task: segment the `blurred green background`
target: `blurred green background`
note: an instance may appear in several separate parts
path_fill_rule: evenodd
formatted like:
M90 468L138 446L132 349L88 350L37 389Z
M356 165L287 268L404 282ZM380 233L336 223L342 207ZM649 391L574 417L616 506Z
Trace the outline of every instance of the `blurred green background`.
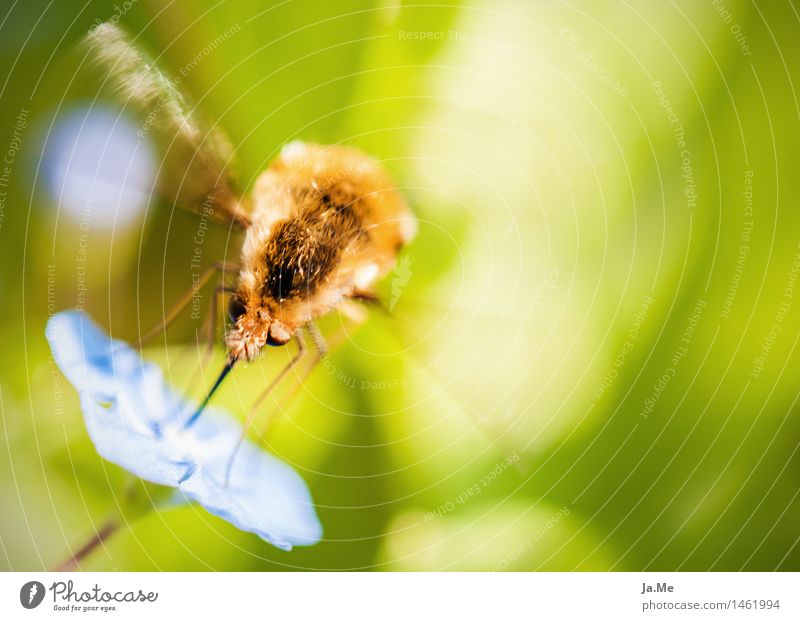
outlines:
M800 570L800 419L798 415L800 300L795 285L799 270L800 16L791 2L475 2L463 3L206 1L48 2L4 3L0 25L2 138L0 225L0 409L2 417L0 472L0 567L9 571L53 568L119 509L128 478L96 455L83 426L77 396L53 364L43 335L48 314L83 303L97 322L127 341L152 324L192 282L197 217L158 200L113 227L114 206L91 204L87 231L49 189L45 146L69 114L95 105L96 85L80 71L75 45L92 24L116 17L232 138L244 187L292 139L353 144L373 154L390 170L420 220L420 234L381 289L393 315L372 314L311 377L269 436L260 440L299 470L311 488L326 535L323 543L286 554L195 507L143 510L153 489L134 484L140 509L126 512L126 524L80 565L89 570L276 570L303 569L447 570ZM193 341L202 321L186 316L146 353L181 387L198 365ZM240 415L290 352L272 349L266 359L234 374L217 403ZM202 264L237 256L239 239L218 227L208 232L202 247ZM330 334L339 320L333 316L321 327Z

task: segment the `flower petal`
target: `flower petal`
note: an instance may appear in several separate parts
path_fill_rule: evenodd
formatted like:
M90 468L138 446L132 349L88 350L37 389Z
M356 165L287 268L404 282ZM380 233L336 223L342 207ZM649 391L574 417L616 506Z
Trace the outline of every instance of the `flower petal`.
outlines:
M235 436L229 436L229 449L222 455L204 462L184 479L178 487L213 513L229 521L241 529L259 534L263 538L278 547L290 549L292 545L310 545L319 541L322 535L321 525L315 515L311 497L302 479L289 465L261 450L249 442L244 443L239 450L232 465L229 482L225 484L228 462L239 436L238 431Z
M225 482L228 464L242 432L239 422L226 414L208 407L198 422L187 429L182 424L193 410L192 405L184 402L167 386L157 365L144 362L136 352L123 342L110 339L83 313L70 311L57 314L49 320L46 332L56 362L81 395L81 404L88 432L97 450L104 458L149 481L178 488L186 498L196 500L210 512L223 518L243 530L254 533L276 546L288 550L294 545L310 545L319 541L322 531L310 494L302 478L287 464L248 441L243 442L232 464L229 485Z

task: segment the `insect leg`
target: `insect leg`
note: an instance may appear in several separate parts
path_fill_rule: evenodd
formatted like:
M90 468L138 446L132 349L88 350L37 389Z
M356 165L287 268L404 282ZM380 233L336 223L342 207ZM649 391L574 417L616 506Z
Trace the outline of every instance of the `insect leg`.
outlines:
M215 287L214 294L212 298L208 324L208 329L206 347L203 358L204 362L207 362L207 358L213 350L217 332L217 328L219 301L222 295L236 294L237 290L235 286L228 285L221 283Z
M297 380L282 401L281 407L277 407L277 412L285 412L319 361L326 357L331 348L338 347L348 336L347 330L343 329L339 330L329 345L314 322L308 322L304 327L308 332L314 346L315 351L308 364L299 372ZM226 467L225 486L229 483L233 462L244 438L252 423L258 407L277 385L299 362L307 350L301 336L301 330L298 329L295 338L298 344L298 352L267 388L257 399L244 421L242 433ZM277 413L273 412L267 419L262 435L266 434Z
M224 272L238 272L239 266L231 263L223 262L216 262L206 269L195 284L187 290L164 316L161 321L146 332L139 339L136 344L137 349L141 349L146 343L150 341L159 334L167 330L189 303L191 301L195 291L205 286L215 273L220 271Z
M347 297L360 300L367 302L374 302L379 303L380 299L376 293L372 291L364 289L355 288Z
M329 350L328 346L324 338L319 329L313 321L309 321L305 326L308 330L317 352L317 358L322 358L326 356Z
M311 357L309 362L298 374L297 378L292 387L285 396L277 410L279 412L286 412L302 386L320 361L328 355L329 347L321 333L317 327L313 322L309 322L306 326L314 344L315 352ZM266 434L275 415L269 417L262 434ZM337 344L344 339L341 338L337 340ZM341 331L343 335L345 331Z
M230 457L226 467L225 478L225 487L229 482L233 464L236 456L253 421L258 408L261 404L296 365L305 353L306 348L301 329L297 329L294 339L298 346L298 351L284 368L279 373L255 401L248 412L243 423L242 431Z
M198 377L207 364L213 352L217 330L218 312L218 308L219 300L222 295L236 293L236 287L220 284L215 288L208 317L208 328L206 345L200 359L200 363L183 391L183 395L188 395L192 387L198 385Z
M378 309L384 313L390 315L390 311L384 303L376 293L372 291L359 289L354 289L347 297L351 300L362 302L370 306Z
M305 326L309 333L314 344L315 352L312 356L308 364L298 373L297 380L292 387L284 397L278 409L279 412L286 412L304 384L319 362L327 356L329 352L336 349L347 339L349 332L343 328L339 330L330 338L326 341L316 325L312 322L308 322ZM262 432L262 436L268 432L268 426ZM363 322L354 319L353 321L358 324ZM272 416L267 422L268 423L272 420Z

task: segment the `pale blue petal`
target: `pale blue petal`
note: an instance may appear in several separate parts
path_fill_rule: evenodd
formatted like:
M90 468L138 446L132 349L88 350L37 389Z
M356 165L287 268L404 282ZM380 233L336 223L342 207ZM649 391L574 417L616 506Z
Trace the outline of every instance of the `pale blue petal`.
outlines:
M320 541L322 531L310 494L302 478L287 464L248 441L243 443L234 462L229 484L224 483L229 458L241 434L240 424L227 414L208 408L194 426L187 429L182 425L193 410L192 404L182 402L165 382L158 366L141 360L140 355L123 342L110 339L84 313L61 312L50 319L46 333L57 364L79 392L87 430L97 450L103 457L148 481L178 488L186 498L196 500L210 512L227 520L239 528L256 534L276 546L288 550L294 545L310 545Z
M223 485L230 452L238 440L239 432L238 428L235 435L228 436L227 449L202 461L178 487L190 497L199 501L206 509L245 530L256 533L278 547L289 549L293 545L311 545L321 538L322 530L318 519L308 519L314 511L311 497L303 481L291 467L277 458L262 451L249 442L242 445L235 459L227 486Z

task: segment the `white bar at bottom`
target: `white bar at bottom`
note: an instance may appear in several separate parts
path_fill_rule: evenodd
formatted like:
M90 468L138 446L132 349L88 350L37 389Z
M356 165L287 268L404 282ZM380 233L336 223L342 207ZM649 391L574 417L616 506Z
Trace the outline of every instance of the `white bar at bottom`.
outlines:
M163 619L178 620L218 618L227 621L252 618L277 619L383 619L408 621L412 619L649 619L800 619L798 603L799 575L793 573L395 573L107 573L0 573L0 619ZM33 580L43 585L45 596L37 607L26 610L20 599L37 600L23 589ZM128 598L147 601L115 601Z

